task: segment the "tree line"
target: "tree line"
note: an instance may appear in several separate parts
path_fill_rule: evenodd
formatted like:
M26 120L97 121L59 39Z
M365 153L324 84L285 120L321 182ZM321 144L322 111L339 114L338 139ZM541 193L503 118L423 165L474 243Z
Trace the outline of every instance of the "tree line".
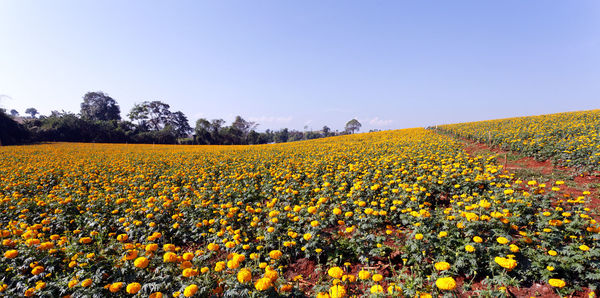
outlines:
M318 131L299 131L286 128L275 131L268 129L263 132L256 132L258 123L246 120L238 115L229 126L224 119L198 119L193 129L189 124L187 116L181 111L172 111L169 105L161 101L146 101L135 104L127 115L129 120L121 119L121 111L117 101L102 91L85 93L79 114L62 111L53 111L48 115L42 115L34 108L29 108L24 112L29 116L21 117L14 108L9 112L0 108L0 145L7 145L42 142L77 142L124 143L181 144L219 145L245 145L289 142L327 137L358 132L362 124L355 119L348 121L343 132L332 131L327 125Z

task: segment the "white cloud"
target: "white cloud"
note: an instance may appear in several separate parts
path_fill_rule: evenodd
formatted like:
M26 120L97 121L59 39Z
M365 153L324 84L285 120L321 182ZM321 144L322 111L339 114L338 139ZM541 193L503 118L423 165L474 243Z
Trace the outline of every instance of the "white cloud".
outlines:
M294 118L290 116L286 117L263 116L262 116L260 117L249 117L249 121L255 122L259 124L286 124L290 123L293 119Z
M387 126L391 125L394 121L395 120L387 119L388 120L380 119L379 117L375 117L369 120L368 119L368 123L373 126Z

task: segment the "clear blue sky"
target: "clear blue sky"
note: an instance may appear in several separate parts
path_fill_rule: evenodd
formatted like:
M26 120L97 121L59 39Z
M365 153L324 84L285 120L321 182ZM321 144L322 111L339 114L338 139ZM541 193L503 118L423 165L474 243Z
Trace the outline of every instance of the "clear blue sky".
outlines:
M600 1L266 1L60 1L1 0L0 5L0 83L0 107L18 110L22 115L27 107L35 107L44 115L55 109L78 112L82 97L88 91L102 90L117 100L125 117L135 102L161 100L187 115L192 126L199 117L233 120L235 114L260 123L259 129L304 128L320 129L324 125L341 130L348 120L356 118L363 123L363 130L402 128L515 116L600 108Z

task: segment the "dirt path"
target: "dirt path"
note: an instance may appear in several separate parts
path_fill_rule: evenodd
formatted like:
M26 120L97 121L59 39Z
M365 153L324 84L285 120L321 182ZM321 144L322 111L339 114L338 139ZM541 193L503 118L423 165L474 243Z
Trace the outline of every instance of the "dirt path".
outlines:
M480 155L485 156L496 155L498 164L503 165L505 173L512 174L524 181L533 180L551 187L557 180L566 182L560 186L561 190L565 199L576 198L583 195L584 191L589 191L587 207L596 211L595 213L600 213L600 177L580 174L576 173L575 169L554 165L550 160L544 161L536 161L533 157L528 157L518 153L503 150L495 147L491 147L486 144L464 139L458 139L465 144L465 150L469 155L474 156Z

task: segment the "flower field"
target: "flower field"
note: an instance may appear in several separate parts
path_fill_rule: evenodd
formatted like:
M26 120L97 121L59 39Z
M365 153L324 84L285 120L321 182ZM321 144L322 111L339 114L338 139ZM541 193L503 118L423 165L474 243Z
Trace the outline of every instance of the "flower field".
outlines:
M592 111L573 112L536 116L503 119L446 125L439 126L438 128L456 135L492 145L498 146L505 150L510 150L523 153L539 160L551 159L560 165L579 169L580 171L595 172L600 171L600 110L590 110Z
M197 146L78 144L57 143L28 146L0 147L0 296L75 297L201 297L216 296L239 297L292 296L327 297L364 296L450 296L461 294L507 296L512 289L542 282L560 295L591 291L600 281L600 251L596 245L600 230L593 212L586 207L589 191L574 197L561 191L562 180L548 186L538 181L522 181L502 169L493 159L467 155L459 141L431 130L417 128L392 131L351 135L294 143L248 146ZM578 129L593 141L587 119L597 119L599 112L560 115L575 123L561 130L574 136L572 148L574 161L590 160L584 153L593 150L582 133L566 132ZM506 135L490 128L496 141L518 146L508 138L527 134L518 130ZM466 125L451 127L463 135L477 136L478 128ZM521 145L541 142L550 143L549 139L518 137ZM294 271L300 261L315 266L311 272ZM532 130L542 130L547 120ZM558 137L555 129L547 138ZM517 124L527 120L511 120Z

